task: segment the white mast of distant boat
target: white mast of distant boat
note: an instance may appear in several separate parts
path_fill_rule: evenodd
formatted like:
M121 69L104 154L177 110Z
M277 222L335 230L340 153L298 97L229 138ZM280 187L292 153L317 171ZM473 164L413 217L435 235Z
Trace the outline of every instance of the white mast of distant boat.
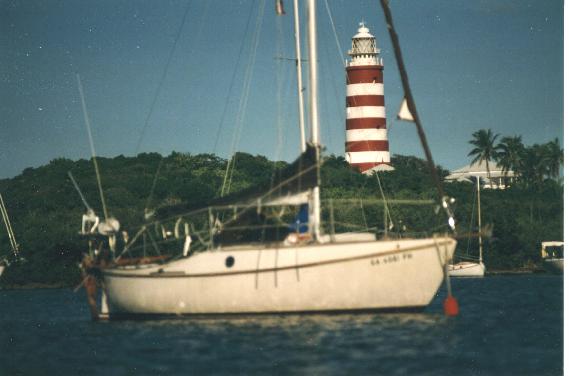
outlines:
M2 216L7 231L10 244L13 253L16 260L18 259L19 246L17 242L11 225L3 198L0 193L0 212ZM5 267L8 266L9 262L7 258L3 259L5 260L0 260L0 276L3 272Z
M0 210L8 235L11 247L15 257L19 256L18 255L18 249L19 247L16 241L14 233L9 219L4 201L2 196L0 193Z
M478 222L478 230L479 252L479 264L482 264L483 260L483 247L482 243L481 224L481 210L480 189L480 176L477 176L477 200Z

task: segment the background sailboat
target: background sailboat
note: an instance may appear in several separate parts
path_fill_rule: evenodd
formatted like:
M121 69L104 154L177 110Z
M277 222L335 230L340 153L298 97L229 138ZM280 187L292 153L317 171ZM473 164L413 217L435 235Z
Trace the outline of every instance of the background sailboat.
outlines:
M13 256L13 261L17 261L19 257L19 246L16 240L9 217L7 211L4 200L0 193L0 213L2 217L8 236ZM10 264L9 256L5 256L0 262L0 277L7 266L11 265Z
M467 260L456 263L449 264L448 267L449 273L451 277L483 277L485 274L486 268L483 262L483 246L481 230L481 218L480 195L480 177L476 177L477 206L478 228L479 257L477 262Z

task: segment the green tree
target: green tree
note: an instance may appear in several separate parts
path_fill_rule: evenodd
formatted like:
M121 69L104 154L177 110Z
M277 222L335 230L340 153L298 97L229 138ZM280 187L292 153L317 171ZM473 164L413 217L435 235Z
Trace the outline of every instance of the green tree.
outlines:
M499 135L498 133L494 135L490 129L485 130L481 129L472 134L473 139L468 142L475 147L467 155L473 157L471 164L484 161L486 166L487 176L490 181L492 187L492 182L490 179L490 175L489 162L497 158L497 149L495 145L495 142Z
M78 266L87 241L78 235L85 207L66 174L70 169L86 199L98 215L102 217L101 204L92 161L86 159L75 161L57 159L44 166L27 169L14 178L0 180L0 188L25 262L14 263L5 270L0 281L0 287L40 284L75 286L82 281ZM485 191L482 203L485 223L494 227L493 239L484 246L488 269L520 268L539 261L539 243L544 240L561 239L563 232L563 188L545 176L556 176L555 164L551 163L551 150L556 145L560 155L559 140L550 143L524 148L520 161L520 185L514 189ZM144 153L134 157L99 158L108 210L121 221L121 230L126 230L132 236L145 224L144 209L182 206L183 211L217 197L225 175L227 160L208 154L173 153L165 158L156 153ZM324 158L321 174L321 188L323 224L331 217L333 207L334 223L354 232L353 223L360 228L382 230L384 226L384 209L376 176L363 175L345 161L343 157L331 156ZM391 161L396 170L378 174L387 199L432 199L436 197L426 162L418 157L394 155ZM269 187L276 169L289 166L286 162L275 162L264 157L239 153L231 191ZM441 214L433 216L432 206L411 206L392 204L389 208L395 226L390 233L407 236L442 228L447 219ZM472 212L471 185L465 182L447 183L445 189L450 196L456 198L455 209L457 223L468 223ZM0 222L0 256L5 256L10 249L8 237ZM208 220L207 213L195 218L196 229ZM331 206L329 199L350 198L348 203ZM152 203L147 206L149 193L155 184ZM448 174L439 168L440 177ZM363 199L354 205L354 199ZM563 163L560 156L558 166Z
M496 157L498 162L498 166L502 168L502 172L513 171L515 179L519 176L521 165L521 161L524 150L524 146L522 142L522 136L516 136L512 137L508 136L502 138L496 149Z
M521 182L525 188L533 189L534 188L540 189L542 187L544 178L548 170L545 156L547 151L545 145L534 144L530 147L525 148L522 154L522 157L520 161L520 178Z
M560 146L559 139L555 137L554 141L547 142L543 151L545 160L544 163L547 169L547 175L551 178L557 180L559 177L559 173L560 169L563 164L563 150Z

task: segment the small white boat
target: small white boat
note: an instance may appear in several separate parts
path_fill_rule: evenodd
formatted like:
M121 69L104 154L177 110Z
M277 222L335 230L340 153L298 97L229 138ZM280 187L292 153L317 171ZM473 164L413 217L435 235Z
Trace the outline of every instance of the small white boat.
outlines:
M477 202L478 224L479 257L478 261L469 261L467 260L456 263L452 263L448 265L448 272L451 277L484 277L486 268L483 262L483 246L481 232L481 220L480 197L480 177L476 176L477 184Z
M457 263L453 264L449 264L449 272L450 276L455 277L484 277L486 269L484 264L481 262L472 262L464 261Z
M544 267L549 271L555 273L564 273L564 259L563 250L564 242L560 241L546 241L541 243L541 254L543 262Z

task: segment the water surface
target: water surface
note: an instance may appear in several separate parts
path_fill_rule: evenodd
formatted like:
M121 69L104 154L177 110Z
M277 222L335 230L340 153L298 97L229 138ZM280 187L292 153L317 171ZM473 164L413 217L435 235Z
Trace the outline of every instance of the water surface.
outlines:
M119 375L280 374L443 375L561 375L563 367L563 280L561 276L540 275L487 277L483 279L453 279L453 291L459 300L461 312L457 318L447 318L442 313L443 289L424 313L406 314L279 315L173 319L150 321L91 322L83 291L76 294L69 290L22 290L0 291L0 375Z

